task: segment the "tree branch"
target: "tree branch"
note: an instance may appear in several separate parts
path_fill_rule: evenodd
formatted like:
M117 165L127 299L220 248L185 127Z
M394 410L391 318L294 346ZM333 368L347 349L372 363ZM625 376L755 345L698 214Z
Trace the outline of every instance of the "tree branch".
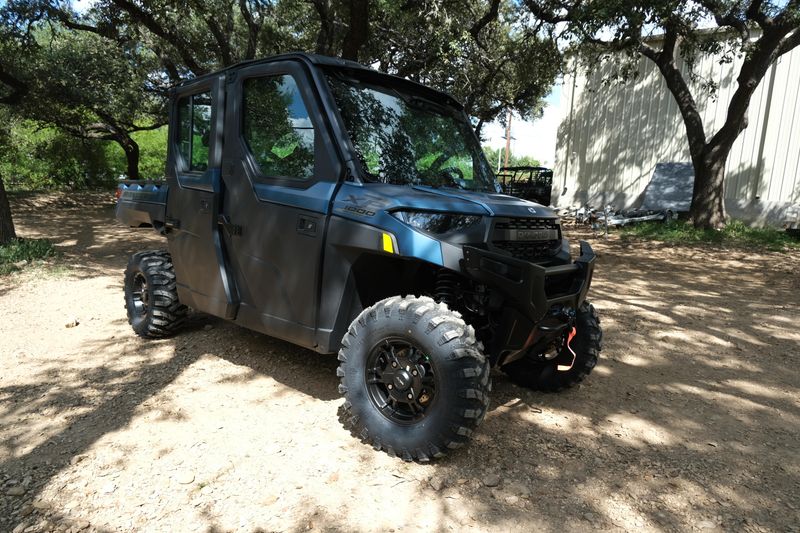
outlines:
M657 51L642 42L639 49L640 53L654 62L659 69L667 85L677 104L683 120L689 144L690 153L694 162L703 156L706 146L706 135L703 120L698 110L696 102L687 83L675 62L675 54L677 49L678 37L677 27L672 24L667 24L665 28L664 41L661 51Z
M475 41L481 46L480 32L489 24L498 18L500 0L492 0L489 10L477 21L472 26L469 31Z
M735 13L732 9L728 10L728 6L721 5L718 0L700 0L700 4L708 10L713 16L717 25L721 27L729 27L738 32L744 44L750 41L750 29L745 19L741 18L741 14Z
M763 3L763 0L752 0L749 5L745 13L747 19L755 21L760 27L764 28L769 25L766 15L761 11L761 7Z
M314 6L320 19L320 28L317 37L316 47L315 52L328 55L332 54L334 31L334 27L329 0L309 0Z
M230 45L230 39L227 37L213 14L209 14L204 18L206 24L215 40L220 55L219 58L223 66L227 67L234 63L232 51Z
M791 29L796 28L800 25L800 0L789 0L783 8L781 12L775 20L775 24L782 27L787 30L791 31Z
M779 55L779 51L785 41L783 33L765 30L762 35L756 42L741 67L737 80L738 85L731 98L728 107L725 123L709 141L710 150L713 155L726 156L737 137L748 125L747 112L752 95L765 75L770 66Z
M83 139L111 141L116 139L115 135L111 131L105 124L99 123L88 125L83 127L77 126L71 123L65 123L62 121L56 120L52 123L61 130L74 137Z
M563 15L559 15L541 6L534 0L524 0L525 6L539 19L551 24L555 24L563 22L568 22L572 20L573 11L582 5L580 0L576 1L574 5L570 6L562 4L562 6L567 13Z
M369 35L369 0L350 0L349 27L344 39L342 50L342 58L357 61L359 51L367 42Z
M785 54L790 51L799 46L800 46L800 28L794 30L794 32L783 38L778 48L777 53L778 56Z
M152 124L145 126L139 126L133 125L127 130L131 133L145 131L150 131L158 129L168 124L168 121L164 120L160 120L155 122Z
M180 36L173 31L165 27L155 18L153 14L144 10L130 0L111 0L114 5L128 13L135 21L141 24L151 32L165 41L174 47L187 67L197 76L207 73L207 69L203 68L196 60L194 56L194 52L183 40Z
M74 20L71 13L54 6L49 6L45 8L49 17L56 20L65 27L72 30L89 32L112 40L119 41L121 36L113 25L97 26Z
M0 65L0 82L11 88L11 93L5 96L0 97L0 104L11 105L16 105L20 103L29 91L29 86L8 72Z
M246 50L243 59L249 60L254 58L257 50L258 39L261 29L261 24L256 21L252 13L247 6L247 0L239 0L239 8L248 30L248 36Z
M182 79L179 70L176 64L165 54L164 55L159 49L157 52L160 58L161 63L165 70L172 84L178 84Z
M464 102L464 107L467 112L471 109L479 95L483 94L486 90L486 89L492 81L505 67L512 58L507 57L496 64L495 68L490 71L481 81L478 90L472 91Z
M659 61L673 63L675 59L675 54L677 50L677 45L679 36L677 28L674 24L666 24L663 44L662 49L659 54Z
M637 47L637 51L643 56L649 59L655 63L657 63L659 55L659 51L654 48L646 43L639 43Z

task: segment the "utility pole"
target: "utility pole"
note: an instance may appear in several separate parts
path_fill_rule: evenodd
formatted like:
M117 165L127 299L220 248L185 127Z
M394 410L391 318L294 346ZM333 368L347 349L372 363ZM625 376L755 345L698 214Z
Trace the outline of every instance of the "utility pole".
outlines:
M506 126L506 136L505 156L504 167L508 167L510 152L511 132L511 128L512 114L511 109L507 109Z

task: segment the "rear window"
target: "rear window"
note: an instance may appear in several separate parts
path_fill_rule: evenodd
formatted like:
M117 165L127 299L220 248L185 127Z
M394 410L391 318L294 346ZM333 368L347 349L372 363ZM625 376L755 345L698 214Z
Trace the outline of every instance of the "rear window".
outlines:
M204 171L208 168L209 144L211 129L211 107L212 101L210 91L183 97L178 101L178 149L188 171Z

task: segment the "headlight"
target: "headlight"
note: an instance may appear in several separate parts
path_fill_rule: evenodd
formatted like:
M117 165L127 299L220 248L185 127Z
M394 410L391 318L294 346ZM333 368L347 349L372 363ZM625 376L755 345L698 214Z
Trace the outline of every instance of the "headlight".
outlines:
M413 211L394 211L392 216L413 227L426 232L434 234L441 234L456 230L464 229L471 226L479 221L481 217L479 216L459 214L437 213Z

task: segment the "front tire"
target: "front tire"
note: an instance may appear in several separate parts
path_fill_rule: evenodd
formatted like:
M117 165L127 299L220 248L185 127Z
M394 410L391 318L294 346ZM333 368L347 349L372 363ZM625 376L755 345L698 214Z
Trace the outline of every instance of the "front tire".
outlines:
M354 435L376 448L408 461L443 457L447 451L463 446L483 419L487 411L491 387L488 362L475 338L474 329L465 323L459 314L427 297L402 297L396 296L379 302L363 311L353 322L343 339L338 358L341 362L336 374L342 379L338 390L345 396L342 419Z
M176 279L170 254L164 250L139 252L132 256L125 271L124 285L125 301L129 323L136 334L146 338L163 338L172 335L183 323L187 314L187 307L179 302L176 285Z
M589 302L584 302L578 310L575 323L576 333L571 345L575 355L575 360L571 369L567 371L558 371L556 361L539 361L532 358L525 358L519 359L501 368L516 385L536 390L550 392L556 392L575 386L584 380L591 372L598 362L599 354L602 348L602 331L599 318L594 307Z

